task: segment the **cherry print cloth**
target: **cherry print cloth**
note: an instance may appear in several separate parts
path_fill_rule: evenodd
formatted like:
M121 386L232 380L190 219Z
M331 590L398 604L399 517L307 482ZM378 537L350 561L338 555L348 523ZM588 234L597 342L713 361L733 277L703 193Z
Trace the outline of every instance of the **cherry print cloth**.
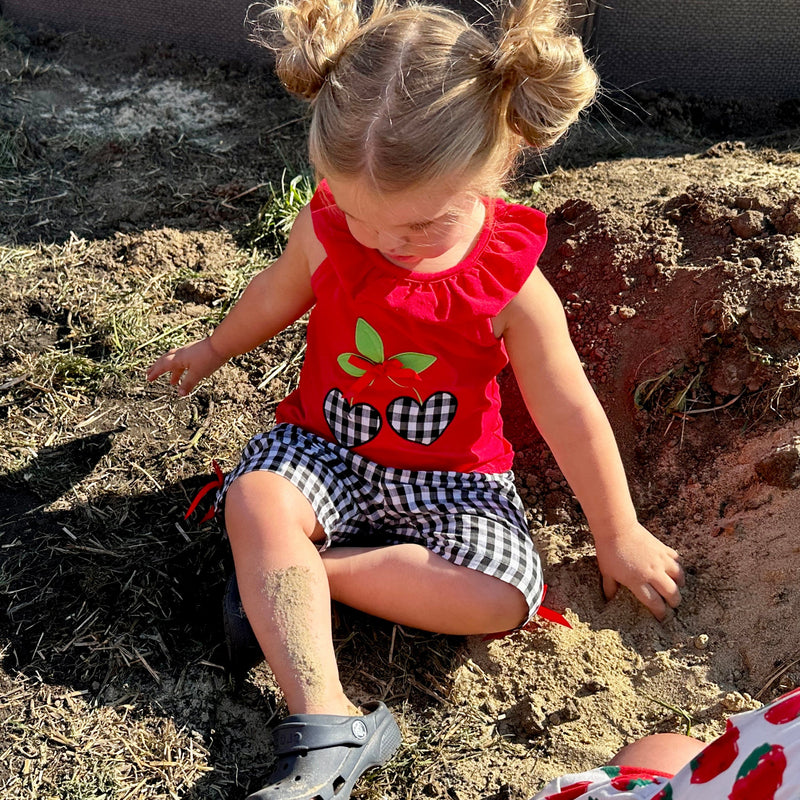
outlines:
M431 274L415 273L388 261L376 250L365 248L352 237L345 218L323 180L310 203L315 233L327 255L311 279L316 301L309 318L306 355L297 389L277 407L276 422L289 422L346 447L379 464L400 469L500 473L512 468L513 450L503 434L497 376L508 361L503 343L494 336L491 320L513 299L533 270L546 242L545 215L540 211L495 200L485 200L486 220L472 251L454 268Z
M673 777L650 771L623 767L604 767L577 774L563 776L549 783L531 800L800 800L800 688L762 708L738 714L729 719L725 733L713 741Z

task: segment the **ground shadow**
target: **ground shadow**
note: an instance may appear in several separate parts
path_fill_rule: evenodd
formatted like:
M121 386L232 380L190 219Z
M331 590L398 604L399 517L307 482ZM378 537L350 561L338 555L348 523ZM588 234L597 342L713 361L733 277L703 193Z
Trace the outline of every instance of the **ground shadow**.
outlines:
M227 671L221 613L223 586L233 564L217 523L194 524L181 518L195 495L214 476L200 475L130 498L110 491L76 503L77 491L111 448L116 431L108 431L42 449L23 468L0 476L0 544L4 557L0 570L0 589L5 599L0 634L8 643L1 666L8 676L27 685L70 687L95 707L132 705L173 723L177 729L202 731L210 745L210 771L183 796L197 800L223 795L237 800L260 786L271 770L270 728L286 711L264 665L235 680ZM335 644L344 686L356 703L382 698L391 706L411 704L422 721L430 708L445 702L450 675L462 656L460 639L404 629L339 606L335 611ZM380 779L412 786L421 776L395 772ZM400 759L397 770L414 770L413 758ZM192 519L201 517L214 496L210 492Z
M132 497L103 493L84 504L67 501L60 504L111 448L114 430L42 449L26 467L0 477L0 509L4 516L0 534L4 555L2 587L9 601L5 624L13 645L6 657L6 667L36 672L48 681L65 682L83 688L110 681L117 669L137 666L148 672L180 670L193 660L214 658L222 637L217 614L227 552L219 532L180 527L180 510L207 478L200 476L165 487L164 491Z

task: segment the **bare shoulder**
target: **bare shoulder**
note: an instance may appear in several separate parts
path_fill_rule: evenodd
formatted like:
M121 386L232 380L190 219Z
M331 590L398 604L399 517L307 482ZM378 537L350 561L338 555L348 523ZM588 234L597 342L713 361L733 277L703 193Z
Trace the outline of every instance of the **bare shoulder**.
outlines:
M504 338L522 329L528 334L553 335L561 329L566 330L566 320L561 301L554 289L537 266L531 273L516 296L507 304L494 320L494 331L497 336Z
M291 258L301 258L307 266L309 275L313 274L325 258L326 254L323 246L315 234L310 206L306 205L299 212L292 227L287 245L284 252Z
M495 333L502 338L524 396L538 407L542 395L549 392L566 403L566 398L574 399L588 386L580 359L572 342L562 302L556 292L539 269L535 269L516 296L495 319Z

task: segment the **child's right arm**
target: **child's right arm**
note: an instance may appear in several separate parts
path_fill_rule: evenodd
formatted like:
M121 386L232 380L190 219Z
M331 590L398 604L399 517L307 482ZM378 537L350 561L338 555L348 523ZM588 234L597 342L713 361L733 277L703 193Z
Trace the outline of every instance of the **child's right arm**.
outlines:
M178 386L178 395L186 395L204 378L208 376L234 356L244 353L262 344L291 324L313 305L314 297L311 285L311 275L325 256L324 250L314 234L310 208L306 206L299 214L294 224L286 247L278 259L254 277L234 307L209 337L170 351L158 359L147 372L147 380L151 381L166 373L170 373L170 384Z

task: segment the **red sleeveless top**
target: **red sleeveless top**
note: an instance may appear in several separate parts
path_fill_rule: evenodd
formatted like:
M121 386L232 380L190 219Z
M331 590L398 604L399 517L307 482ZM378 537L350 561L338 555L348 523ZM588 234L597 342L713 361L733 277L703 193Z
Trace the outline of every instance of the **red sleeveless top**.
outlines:
M472 251L456 266L438 273L417 274L387 261L377 250L365 248L352 237L345 218L323 180L310 203L314 230L327 255L311 278L316 301L307 324L307 350L297 389L278 405L275 421L292 423L346 447L382 465L401 469L496 473L511 469L513 449L503 434L497 375L508 362L504 346L493 333L492 320L519 291L535 266L546 242L545 214L537 210L487 199L485 224Z

